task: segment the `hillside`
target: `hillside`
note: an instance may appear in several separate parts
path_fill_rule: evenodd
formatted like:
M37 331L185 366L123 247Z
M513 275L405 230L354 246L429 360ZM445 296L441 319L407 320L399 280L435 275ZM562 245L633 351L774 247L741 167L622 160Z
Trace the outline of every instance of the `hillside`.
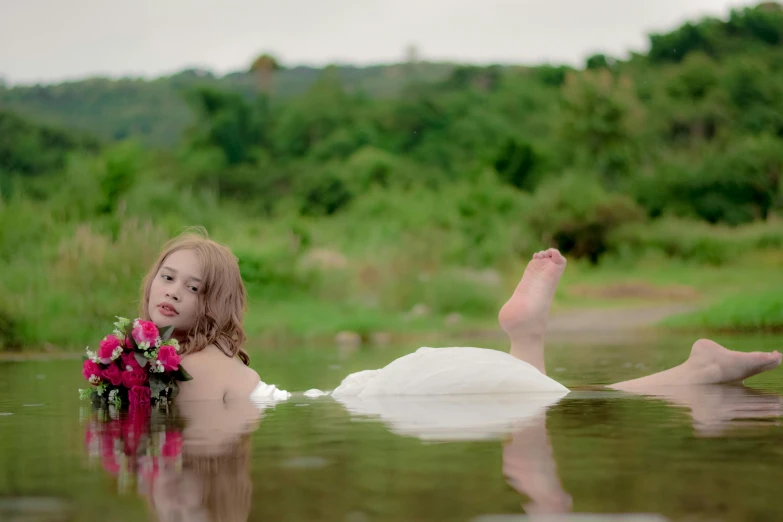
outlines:
M151 146L171 147L177 143L187 125L193 122L192 112L186 100L186 94L195 87L212 87L240 93L249 99L259 93L256 76L248 72L238 72L219 77L207 71L186 70L177 74L152 80L93 78L54 85L21 86L9 88L0 86L0 107L43 123L87 131L109 142L134 137ZM364 92L373 97L393 97L399 95L405 84L414 81L434 82L444 79L455 66L449 64L406 64L368 67L335 66L347 91ZM317 80L323 70L307 67L297 67L277 72L270 87L274 97L283 99L301 95Z

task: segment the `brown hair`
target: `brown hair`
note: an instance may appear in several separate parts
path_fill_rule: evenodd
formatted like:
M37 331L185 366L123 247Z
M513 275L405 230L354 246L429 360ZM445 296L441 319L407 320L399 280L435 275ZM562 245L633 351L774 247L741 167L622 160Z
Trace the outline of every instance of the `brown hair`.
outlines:
M166 258L174 252L181 250L193 250L202 264L202 283L199 294L199 312L195 324L188 333L180 354L185 355L198 352L213 344L230 357L238 356L245 365L249 365L249 357L242 346L247 339L242 324L247 305L247 295L241 276L237 259L228 247L208 238L206 230L198 227L197 232L187 232L171 240L165 244L157 259L143 280L142 289L142 297L139 308L140 317L145 320L149 320L148 305L152 283Z

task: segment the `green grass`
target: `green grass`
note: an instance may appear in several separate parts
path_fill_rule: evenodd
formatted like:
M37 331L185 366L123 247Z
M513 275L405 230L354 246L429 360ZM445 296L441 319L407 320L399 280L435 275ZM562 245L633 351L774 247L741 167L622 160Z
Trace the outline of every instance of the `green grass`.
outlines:
M783 332L783 285L779 285L776 289L760 293L756 292L751 292L735 295L718 302L699 311L669 318L663 322L663 326L682 329L692 329L722 331L749 332Z
M783 250L748 250L745 255L720 265L709 265L652 255L634 259L608 258L596 268L582 262L570 262L561 284L564 300L572 306L609 304L615 300L587 299L569 295L569 290L578 286L599 289L626 283L641 283L659 289L675 286L692 288L695 293L694 303L707 306L741 293L755 294L768 290L772 281L777 287L782 280L780 267L783 262ZM649 301L649 296L640 296L641 301Z

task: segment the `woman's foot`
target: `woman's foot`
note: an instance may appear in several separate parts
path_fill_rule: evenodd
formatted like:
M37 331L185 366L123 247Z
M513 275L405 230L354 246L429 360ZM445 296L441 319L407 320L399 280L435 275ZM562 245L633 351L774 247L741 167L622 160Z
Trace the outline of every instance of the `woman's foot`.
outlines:
M621 390L636 392L643 392L653 390L659 387L713 384L740 382L755 375L775 368L780 365L783 355L777 351L771 352L752 352L748 353L729 350L711 340L701 339L694 343L690 356L686 362L676 367L648 376L615 384L610 387Z
M547 319L557 286L566 266L566 259L554 248L535 254L527 266L523 276L512 296L500 310L498 318L501 326L511 339L511 354L520 359L526 361L545 373L544 366L543 345Z
M689 359L685 363L691 370L687 377L691 384L712 384L738 382L757 374L776 368L781 362L783 355L777 351L771 352L752 352L748 353L728 350L712 340L702 339L694 343Z

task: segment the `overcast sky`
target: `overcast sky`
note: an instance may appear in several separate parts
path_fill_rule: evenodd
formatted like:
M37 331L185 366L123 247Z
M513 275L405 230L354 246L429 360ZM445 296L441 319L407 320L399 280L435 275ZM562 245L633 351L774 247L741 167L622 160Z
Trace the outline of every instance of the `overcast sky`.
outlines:
M421 59L485 63L540 63L544 61L578 64L595 51L622 57L630 50L645 51L648 32L670 30L685 20L706 15L726 16L731 8L758 3L736 0L274 0L0 0L0 77L13 84L57 81L95 75L152 77L195 66L223 73L247 68L253 57L260 52L272 52L286 65L341 63L363 64L396 62L404 58L406 46L415 45Z

